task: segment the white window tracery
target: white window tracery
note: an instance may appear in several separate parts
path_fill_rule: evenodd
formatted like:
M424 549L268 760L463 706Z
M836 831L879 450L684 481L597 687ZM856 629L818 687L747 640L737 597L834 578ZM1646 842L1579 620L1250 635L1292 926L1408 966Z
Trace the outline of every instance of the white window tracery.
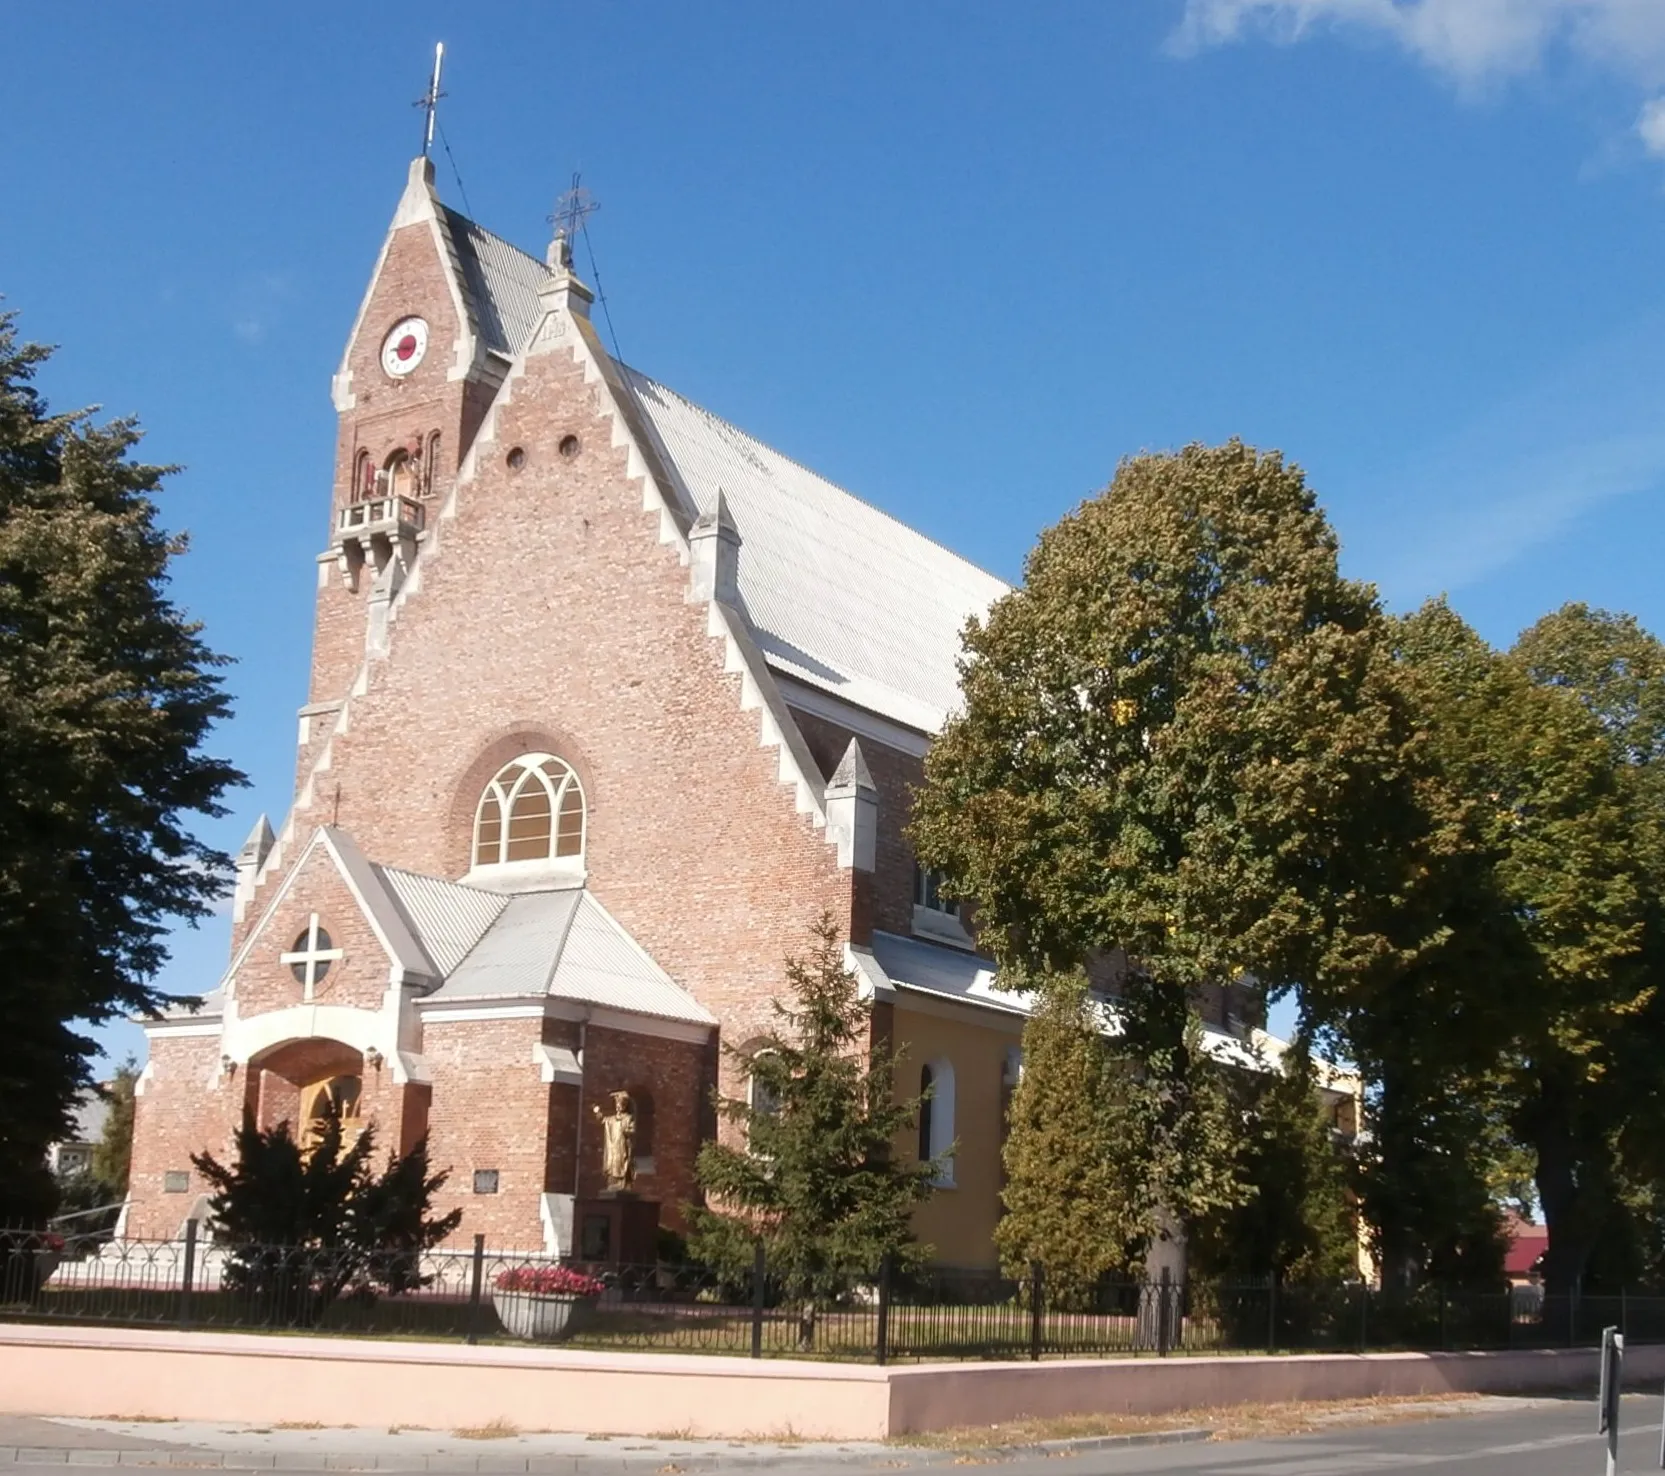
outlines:
M477 867L556 861L581 861L584 851L586 818L583 792L575 771L561 759L545 752L521 755L504 766L487 785L476 812L472 863Z

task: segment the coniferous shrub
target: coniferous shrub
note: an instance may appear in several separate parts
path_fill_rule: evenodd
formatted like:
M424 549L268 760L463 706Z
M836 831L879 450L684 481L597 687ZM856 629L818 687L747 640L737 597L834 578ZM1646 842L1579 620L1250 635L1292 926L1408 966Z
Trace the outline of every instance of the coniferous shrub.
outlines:
M366 1126L349 1146L344 1141L339 1114L332 1110L320 1123L319 1139L308 1150L295 1140L286 1121L262 1130L247 1111L236 1137L236 1162L227 1168L205 1151L191 1160L216 1191L210 1201L215 1237L232 1248L221 1282L227 1290L247 1297L270 1320L310 1325L334 1302L346 1297L362 1301L415 1290L432 1280L421 1269L422 1255L450 1234L462 1220L460 1208L436 1219L430 1216L431 1199L449 1173L430 1173L425 1138L404 1155L391 1155L379 1176L373 1171L374 1127Z

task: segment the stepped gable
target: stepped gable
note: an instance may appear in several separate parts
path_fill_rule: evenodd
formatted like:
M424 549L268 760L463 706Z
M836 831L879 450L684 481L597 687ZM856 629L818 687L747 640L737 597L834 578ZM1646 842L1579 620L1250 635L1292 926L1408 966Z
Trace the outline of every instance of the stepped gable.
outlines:
M636 369L616 364L620 383L686 503L688 518L715 516L721 494L745 547L739 563L739 596L765 660L777 672L924 733L934 733L958 703L957 659L964 620L982 613L1011 588L1002 581ZM538 287L549 279L546 265L448 208L444 214L482 336L494 351L512 357L525 347L540 318Z

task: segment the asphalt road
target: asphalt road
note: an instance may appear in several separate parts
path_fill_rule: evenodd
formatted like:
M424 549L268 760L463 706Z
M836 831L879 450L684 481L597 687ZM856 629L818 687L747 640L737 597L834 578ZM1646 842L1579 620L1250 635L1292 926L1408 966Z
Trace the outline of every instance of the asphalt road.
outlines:
M1403 1471L1476 1476L1603 1476L1606 1438L1597 1434L1594 1400L1581 1399L1509 1412L1340 1429L1277 1440L1208 1443L1109 1450L1080 1455L1068 1461L1070 1476L1133 1476L1145 1473L1204 1473L1208 1476L1346 1476ZM1661 1399L1653 1396L1626 1396L1622 1409L1619 1471L1627 1476L1660 1471ZM1061 1476L1057 1458L1046 1461L1018 1461L1001 1468L1003 1476Z
M260 1463L282 1470L414 1469L469 1476L516 1467L549 1476L653 1476L731 1471L752 1476L879 1476L945 1476L950 1465L989 1465L993 1476L1117 1476L1361 1476L1403 1471L1492 1476L1600 1476L1605 1469L1605 1438L1596 1434L1593 1399L1526 1404L1509 1410L1331 1430L1275 1440L1202 1442L1115 1448L993 1460L899 1447L858 1446L776 1449L698 1442L699 1450L668 1451L662 1442L582 1442L576 1437L544 1437L538 1442L577 1442L574 1448L529 1459L511 1456L504 1442L465 1460L433 1443L411 1460L394 1454L392 1438L351 1450L343 1432L315 1432L315 1446L268 1452ZM214 1450L183 1427L161 1427L153 1436L128 1427L119 1435L110 1425L17 1419L0 1431L18 1446L48 1437L56 1448L0 1460L0 1476L66 1476L69 1466L142 1464L153 1472L214 1466L235 1469L231 1449ZM1661 1398L1628 1395L1623 1402L1619 1471L1629 1476L1660 1470Z

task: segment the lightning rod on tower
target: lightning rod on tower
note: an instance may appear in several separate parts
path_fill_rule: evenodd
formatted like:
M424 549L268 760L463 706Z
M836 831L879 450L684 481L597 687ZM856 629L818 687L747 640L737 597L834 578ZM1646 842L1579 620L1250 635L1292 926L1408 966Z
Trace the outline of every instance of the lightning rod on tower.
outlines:
M424 108L426 114L424 140L422 151L423 158L428 156L434 138L437 103L444 95L440 87L444 47L442 41L436 44L432 79L428 90L424 96L417 101L416 106Z

